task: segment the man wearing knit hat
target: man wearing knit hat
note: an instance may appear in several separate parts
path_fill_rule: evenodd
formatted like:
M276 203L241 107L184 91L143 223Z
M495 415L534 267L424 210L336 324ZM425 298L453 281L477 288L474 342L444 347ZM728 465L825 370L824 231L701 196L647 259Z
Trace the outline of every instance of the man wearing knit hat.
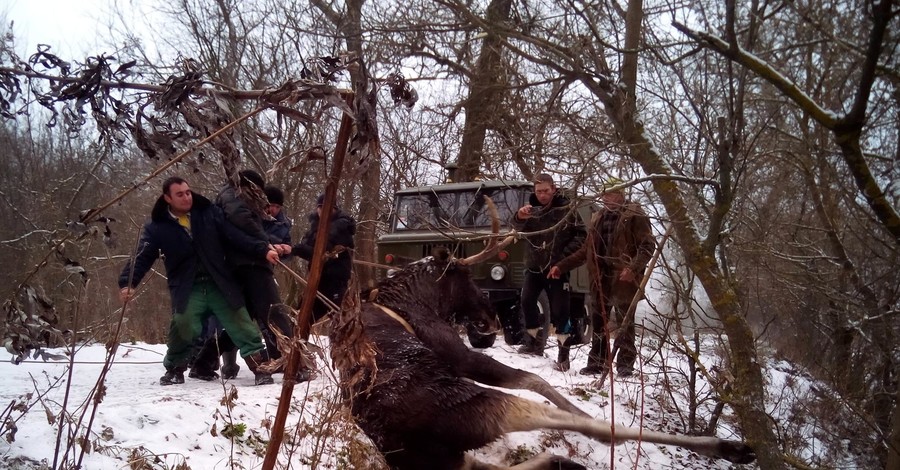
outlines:
M584 375L605 374L613 358L608 357L609 338L608 323L611 314L616 314L617 325L624 326L617 334L614 348L618 351L616 359L618 377L626 377L632 375L636 358L634 310L630 309L633 298L640 288L640 283L647 265L656 246L656 241L652 233L650 220L640 205L627 199L624 188L624 181L612 177L604 186L605 190L602 195L603 208L592 216L587 241L579 250L558 262L550 271L550 277L557 277L587 262L591 283L591 289L595 299L595 308L592 314L593 337L586 367L579 372Z

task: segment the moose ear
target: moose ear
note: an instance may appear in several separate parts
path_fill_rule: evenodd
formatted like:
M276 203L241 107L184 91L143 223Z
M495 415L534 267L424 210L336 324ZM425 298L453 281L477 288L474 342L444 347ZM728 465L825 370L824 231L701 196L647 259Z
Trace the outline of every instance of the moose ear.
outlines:
M432 248L432 255L436 260L441 261L446 261L450 259L451 255L450 251L446 247L442 246Z

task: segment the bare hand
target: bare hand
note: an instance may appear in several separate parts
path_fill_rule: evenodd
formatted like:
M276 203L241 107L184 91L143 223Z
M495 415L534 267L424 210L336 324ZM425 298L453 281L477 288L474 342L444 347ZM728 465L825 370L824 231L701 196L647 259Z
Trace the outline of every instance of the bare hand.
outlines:
M532 217L531 216L532 205L528 205L522 206L517 212L517 218L521 220L524 220Z
M284 244L277 244L273 246L279 255L279 256L283 256L290 255L292 249L290 245Z
M129 287L126 287L121 289L119 293L120 299L121 302L124 303L132 299L134 295L134 289Z
M634 282L635 280L634 274L630 268L625 268L620 272L619 279L620 281L627 282Z
M558 279L560 278L562 273L559 267L557 266L552 266L547 276L547 278L552 279Z
M278 263L279 259L279 257L278 250L277 252L274 248L269 250L266 254L266 260L272 264L274 265Z

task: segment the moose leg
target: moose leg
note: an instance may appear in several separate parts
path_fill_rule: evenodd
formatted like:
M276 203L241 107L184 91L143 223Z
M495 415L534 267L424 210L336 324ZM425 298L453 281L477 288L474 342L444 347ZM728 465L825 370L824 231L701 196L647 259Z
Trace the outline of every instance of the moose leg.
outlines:
M511 467L507 466L496 465L479 461L472 456L467 454L465 463L461 470L587 470L586 467L563 457L542 453L520 464Z
M714 437L671 434L636 428L616 426L614 434L610 422L588 418L570 412L515 396L509 395L504 401L502 419L499 425L503 432L526 431L546 428L579 432L587 436L603 441L639 440L655 443L682 447L706 456L728 460L735 463L749 463L756 459L753 449L741 442L724 440Z
M460 359L456 365L456 370L460 375L484 384L503 388L529 390L542 395L559 408L588 418L588 415L576 407L544 379L535 374L510 367L486 355L472 351L468 351Z

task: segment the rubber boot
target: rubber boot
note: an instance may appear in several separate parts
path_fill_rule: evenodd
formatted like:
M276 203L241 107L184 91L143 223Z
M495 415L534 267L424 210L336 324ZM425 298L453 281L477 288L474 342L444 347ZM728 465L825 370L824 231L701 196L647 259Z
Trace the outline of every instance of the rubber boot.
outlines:
M223 364L221 370L223 378L229 380L236 378L241 367L237 363L237 350L222 352L222 360Z
M274 382L271 374L258 371L259 366L268 360L265 350L262 350L244 358L249 370L255 374L255 384L260 385L273 384Z
M606 368L603 364L601 360L595 356L590 356L589 354L587 365L578 372L582 375L606 375Z
M548 337L548 328L540 328L535 337L535 345L534 347L535 351L535 355L543 356L543 353L546 346L546 342Z
M558 357L555 365L555 369L564 372L570 370L570 336L565 334L563 335L558 335Z
M521 335L522 336L521 345L517 349L517 353L522 354L533 354L536 341L535 342L535 338L526 332Z
M188 375L191 378L206 381L213 381L219 379L219 374L214 371L205 369L198 367L196 363L193 368L192 366Z
M219 369L219 357L220 345L216 335L215 334L206 339L199 351L198 351L191 367L192 371L196 369L203 371L215 371ZM226 334L224 332L219 335L219 339Z
M523 343L517 351L518 353L539 356L543 356L547 335L543 328L537 329L529 329L523 336Z

